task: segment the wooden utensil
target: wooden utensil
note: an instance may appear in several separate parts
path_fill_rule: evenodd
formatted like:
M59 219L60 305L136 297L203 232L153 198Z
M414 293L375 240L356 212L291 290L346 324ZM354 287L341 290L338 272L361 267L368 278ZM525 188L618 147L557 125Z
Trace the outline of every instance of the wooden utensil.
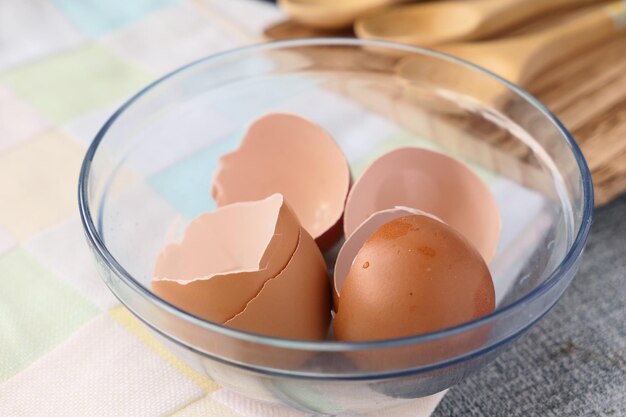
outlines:
M375 9L408 1L409 0L278 0L278 4L295 20L303 24L318 28L329 29L345 28L351 26L356 18Z
M355 23L355 32L360 38L380 39L422 46L431 46L445 43L480 39L504 30L531 18L552 11L597 2L598 0L476 0L472 1L448 1L393 7L381 11L375 14L369 14L358 19Z
M284 21L280 21L265 28L263 33L265 37L271 40L299 39L303 38L322 37L354 37L354 33L351 26L346 28L328 29L322 29L304 25L291 19Z
M609 202L626 191L626 98L626 36L617 36L605 42L601 42L581 53L571 55L558 64L543 70L524 86L551 110L564 124L573 135L582 149L593 177L596 205L600 206ZM351 88L343 82L329 88L334 92L350 99L373 111L398 120L399 125L418 136L429 137L428 129L433 120L425 117L415 102L424 103L423 97L407 97L408 92L403 95L399 86L398 97L390 105L388 94L380 94L364 91L362 83L356 88ZM587 8L570 13L553 13L533 19L531 23L506 36L511 37L535 32L560 25L588 11ZM502 138L492 132L486 132L481 138L481 143L495 143L485 155L496 155L492 162L498 166L510 166L510 171L515 171L515 152L502 142ZM368 50L363 48L365 65L378 64L392 67L397 65L398 56L379 55L377 59L367 54ZM454 134L448 135L448 141L443 145L451 149L467 148L467 135L458 134L460 138L456 146ZM280 35L293 37L304 36L300 31L283 30ZM332 59L353 61L353 55L339 54ZM477 161L487 166L491 165L477 156ZM328 60L325 54L321 59L327 64ZM485 139L489 135L494 136L493 141ZM477 86L479 88L485 84L483 79ZM466 80L465 84L472 85Z
M608 40L626 32L626 1L616 1L604 6L594 8L558 26L523 35L486 42L453 44L436 47L439 50L475 63L490 70L512 82L523 85L540 71L575 53L582 51L592 45ZM407 75L414 71L420 71L419 62L411 63L412 58L404 58L399 65L399 71Z

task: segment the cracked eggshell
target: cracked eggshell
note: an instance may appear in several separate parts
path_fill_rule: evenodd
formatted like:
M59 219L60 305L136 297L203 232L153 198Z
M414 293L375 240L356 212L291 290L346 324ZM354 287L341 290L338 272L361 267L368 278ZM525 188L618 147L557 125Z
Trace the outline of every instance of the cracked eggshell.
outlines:
M383 340L433 332L458 325L488 314L495 309L494 285L486 263L476 248L455 229L429 216L419 215L409 215L386 222L367 238L351 265L350 270L341 288L338 306L333 325L334 334L339 341Z
M380 211L371 215L348 237L338 253L335 264L333 280L333 304L336 312L336 306L338 305L341 288L359 251L367 239L378 229L386 223L397 218L415 214L429 216L441 222L441 220L423 211L406 207L396 207L394 208Z
M279 193L260 201L232 204L202 215L190 223L181 242L167 245L157 257L152 285L154 293L174 305L204 319L218 323L223 323L243 310L248 302L260 291L266 281L280 273L289 262L298 244L300 224Z
M295 212L301 224L316 241L322 250L330 248L341 236L341 220L350 184L350 170L344 155L332 137L318 125L300 116L284 113L272 113L258 119L249 128L238 149L221 157L219 166L214 177L212 195L219 207L236 202L261 199L273 193L281 193Z
M290 261L280 274L266 282L257 296L250 301L243 311L225 323L225 325L241 330L277 337L291 339L324 340L328 332L330 320L330 288L325 261L316 243L304 228L301 228L298 245Z
M434 215L461 233L475 246L488 263L493 257L499 240L501 223L498 205L489 189L476 174L464 164L449 156L426 149L414 147L405 147L396 149L380 157L371 164L353 186L347 198L344 216L344 230L346 237L350 236L362 222L373 213L398 206L415 208Z

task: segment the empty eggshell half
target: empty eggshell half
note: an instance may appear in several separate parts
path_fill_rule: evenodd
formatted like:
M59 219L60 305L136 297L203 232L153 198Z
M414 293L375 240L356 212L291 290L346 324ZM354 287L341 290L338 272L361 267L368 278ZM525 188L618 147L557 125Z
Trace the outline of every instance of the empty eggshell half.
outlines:
M274 277L283 270L290 260L297 247L300 233L300 225L280 194L275 194L263 200L229 205L202 215L190 223L181 242L169 244L162 250L157 259L152 284L153 291L167 301L193 314L213 322L223 323L243 310L248 302L257 295L267 280Z
M238 149L222 156L213 180L212 195L219 207L238 202L262 199L273 193L282 193L302 225L323 250L332 246L341 236L341 220L350 183L350 173L348 164L342 152L331 136L318 125L297 115L282 113L272 113L258 119L249 128Z
M441 220L423 211L407 207L399 207L401 206L390 209L382 210L371 215L348 237L338 253L335 264L333 282L333 303L335 311L339 301L339 296L342 286L359 251L367 239L378 229L386 223L397 218L403 217L414 214L428 216L440 221Z
M347 238L373 213L398 206L415 208L434 215L458 231L476 247L485 260L489 262L494 256L499 239L501 224L498 206L489 189L477 175L461 162L447 155L426 149L414 147L397 148L375 160L364 172L353 186L347 198L344 216L344 231Z

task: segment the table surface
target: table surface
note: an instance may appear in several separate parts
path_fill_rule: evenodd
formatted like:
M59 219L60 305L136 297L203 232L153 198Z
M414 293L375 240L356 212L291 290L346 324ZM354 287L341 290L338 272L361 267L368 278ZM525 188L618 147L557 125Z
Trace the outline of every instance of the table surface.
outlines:
M264 27L282 17L273 5L245 0L84 0L24 0L17 2L0 1L0 415L5 416L204 416L242 417L263 416L304 416L282 407L261 406L229 392L196 373L166 350L116 301L98 277L82 234L76 208L76 177L86 147L104 121L124 99L163 73L207 54L258 41ZM434 416L578 416L597 415L626 416L626 194L615 201L598 209L580 272L557 306L492 364L452 389L444 398Z
M434 416L607 416L626 416L626 194L597 210L579 273L556 306L534 327L518 340L489 366L452 389L443 399Z

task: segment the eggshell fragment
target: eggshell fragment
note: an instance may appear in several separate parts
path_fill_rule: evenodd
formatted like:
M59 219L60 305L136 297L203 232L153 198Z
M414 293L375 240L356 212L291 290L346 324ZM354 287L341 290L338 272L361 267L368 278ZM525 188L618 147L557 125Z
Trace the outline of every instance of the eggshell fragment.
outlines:
M462 163L449 156L429 150L415 147L405 147L396 149L380 157L371 164L353 186L347 198L344 216L344 232L348 238L362 222L373 213L398 206L404 206L418 209L436 216L455 229L472 242L488 263L493 257L497 247L501 226L500 216L497 203L488 188L475 173Z
M296 214L300 222L323 250L330 248L341 236L341 220L350 183L350 171L345 157L330 135L313 122L296 115L281 113L273 113L256 120L250 127L237 150L221 157L219 166L214 177L212 195L219 207L236 202L262 199L273 193L282 193Z
M484 316L495 309L495 296L493 283L485 261L471 243L452 227L430 217L421 215L410 215L389 221L375 231L366 241L356 256L341 290L333 327L336 338L343 341L381 340L415 335L445 329Z
M283 271L277 277L267 280L258 295L250 301L243 311L225 323L225 325L238 329L276 337L312 340L322 340L327 335L330 321L330 291L326 265L320 251L315 242L305 229L301 227L298 245L292 258Z
M380 211L375 213L370 216L346 239L337 256L334 270L333 287L333 303L336 309L341 288L359 251L365 242L375 231L388 222L397 218L415 214L420 215L430 216L440 221L440 220L429 214L416 209L405 207L397 207Z
M203 215L190 223L181 242L167 245L157 258L152 286L154 292L167 301L195 315L221 324L243 310L250 299L258 293L266 281L282 271L291 258L298 244L300 224L279 193L260 201L233 204Z

